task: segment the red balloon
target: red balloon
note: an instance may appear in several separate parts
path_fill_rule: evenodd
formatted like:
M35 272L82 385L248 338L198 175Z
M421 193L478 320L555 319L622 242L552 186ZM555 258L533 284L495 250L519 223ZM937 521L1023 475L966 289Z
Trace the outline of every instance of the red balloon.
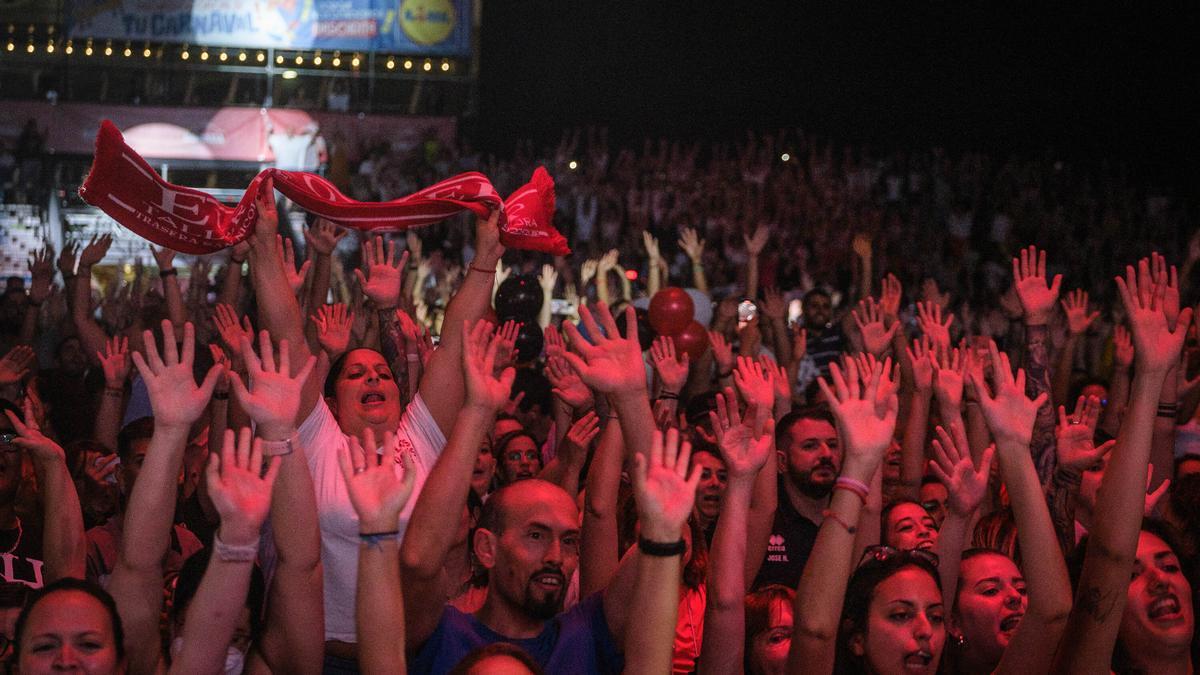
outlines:
M671 336L677 352L684 352L688 354L690 361L694 363L705 354L709 347L709 339L705 327L693 320L679 333Z
M649 319L651 326L658 334L667 336L676 335L687 327L689 323L693 321L695 308L692 298L681 288L675 287L668 287L657 292L650 301L649 308Z

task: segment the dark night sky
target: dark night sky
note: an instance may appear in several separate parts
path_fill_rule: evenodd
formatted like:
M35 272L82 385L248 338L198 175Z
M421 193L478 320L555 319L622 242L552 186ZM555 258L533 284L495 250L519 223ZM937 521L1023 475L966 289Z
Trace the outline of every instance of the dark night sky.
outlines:
M481 57L481 106L476 134L485 145L503 148L511 139L524 137L553 142L564 126L594 122L608 124L617 135L637 139L641 134L730 138L745 127L768 128L797 125L842 139L915 147L932 145L1039 152L1050 144L1064 154L1121 157L1158 172L1194 175L1196 149L1200 149L1200 115L1192 92L1200 83L1197 9L1142 11L1144 2L1125 9L1018 9L1007 6L981 11L954 4L878 3L878 7L849 7L842 3L733 3L593 2L484 0Z

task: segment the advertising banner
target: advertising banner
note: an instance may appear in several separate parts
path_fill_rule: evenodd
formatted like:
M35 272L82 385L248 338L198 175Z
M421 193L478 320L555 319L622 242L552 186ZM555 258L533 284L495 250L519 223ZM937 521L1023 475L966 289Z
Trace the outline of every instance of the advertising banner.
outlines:
M469 56L470 49L471 0L65 0L64 13L69 37L196 44L210 46L314 50L319 49L370 52L375 51L434 56Z

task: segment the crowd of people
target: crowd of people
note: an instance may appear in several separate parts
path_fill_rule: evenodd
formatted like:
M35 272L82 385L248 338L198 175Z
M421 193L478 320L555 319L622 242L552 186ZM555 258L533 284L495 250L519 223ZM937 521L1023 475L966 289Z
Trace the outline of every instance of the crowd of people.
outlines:
M31 282L12 279L0 300L0 595L6 661L23 674L73 668L87 672L745 673L1193 673L1199 650L1193 612L1200 547L1200 391L1191 281L1200 242L1180 240L1183 206L1103 168L1087 174L1050 162L993 162L982 156L896 155L881 159L782 133L711 148L666 142L611 153L602 130L568 133L551 157L560 197L556 221L577 253L553 259L501 246L497 213L469 224L370 238L314 217L296 238L279 225L286 206L260 195L256 227L245 242L179 269L174 251L152 248L154 267L135 266L124 280L101 273L108 237L38 251L29 262ZM485 171L502 192L526 177L536 155L526 146L505 162L430 144L401 159L375 153L343 189L358 198L393 199L462 168ZM704 332L698 341L656 334L656 293L685 287ZM507 311L520 290L524 316Z

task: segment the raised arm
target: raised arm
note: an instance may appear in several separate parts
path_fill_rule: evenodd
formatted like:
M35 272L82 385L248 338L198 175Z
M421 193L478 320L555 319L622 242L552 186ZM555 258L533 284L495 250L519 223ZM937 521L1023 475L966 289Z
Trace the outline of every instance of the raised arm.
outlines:
M159 275L162 285L168 317L172 322L176 330L180 330L187 317L178 276L178 271L174 268L173 263L176 252L167 248L156 249L152 245L150 249L159 271Z
M1069 394L1072 371L1076 353L1086 331L1099 315L1098 311L1088 314L1088 292L1078 289L1067 294L1066 298L1060 302L1067 320L1067 338L1059 353L1052 375L1052 401L1065 402Z
M820 528L797 590L793 634L788 659L790 672L833 673L836 642L845 592L852 571L856 528L864 498L850 489L836 489L833 494L829 510ZM889 367L879 363L866 377L865 385L860 381L858 369L853 360L848 360L845 378L836 362L830 364L833 390L822 377L818 381L825 398L830 402L845 450L841 477L867 484L871 481L891 440L896 420L898 404L894 391L882 401L877 396L882 380L890 376Z
M401 580L400 544L394 532L399 516L412 494L416 472L411 453L402 453L403 476L398 478L393 467L384 454L374 452L374 432L368 427L364 432L364 444L353 438L338 457L351 502L359 518L360 541L356 595L356 621L359 666L366 674L406 672L405 601ZM384 438L384 447L391 447L392 441L390 431Z
M580 546L580 596L586 597L605 588L618 568L618 497L625 454L622 433L618 419L611 414L602 430L594 457L587 475Z
M220 526L214 537L214 549L200 583L188 607L182 632L183 646L171 666L172 673L210 673L223 671L228 646L233 637L241 613L232 608L240 608L245 601L260 539L260 529L270 510L272 488L279 471L279 460L273 457L264 458L261 439L252 439L251 429L243 428L234 440L234 431L226 430L221 453L210 453L207 470L208 492L220 517Z
M127 507L121 549L109 586L124 624L130 671L136 673L153 672L160 660L159 620L163 597L163 561L169 545L176 498L176 487L190 426L204 411L221 371L219 366L212 367L201 386L197 386L193 377L194 329L190 323L185 323L182 351L177 347L174 330L169 319L162 322L164 348L161 357L150 330L143 333L146 356L134 351L132 358L147 388L155 418L155 429Z
M1030 562L1024 569L1029 599L1026 613L995 673L1050 672L1055 652L1071 609L1070 581L1042 490L1042 483L1035 469L1029 448L1037 416L1048 395L1044 392L1031 401L1026 395L1024 370L1018 369L1014 377L1007 356L999 352L993 343L990 348L995 394L989 393L984 383L975 382L983 412L995 439L999 464L1012 505L1023 559Z
M243 265L246 261L249 253L249 244L244 241L232 247L229 260L222 272L221 283L216 302L234 306L238 304L243 273Z
M83 347L84 353L91 359L104 348L107 335L94 318L92 314L90 277L92 266L102 260L111 244L111 237L106 235L93 239L78 253L78 270L69 275L63 266L73 264L76 250L70 246L65 247L59 259L60 268L62 268L73 321Z
M929 353L932 348L928 338L923 337L906 348L906 358L901 360L908 363L912 378L909 390L910 400L901 441L901 485L907 498L915 500L919 497L920 485L925 470L926 440L929 423L929 413L933 396L934 356Z
M693 286L702 292L707 294L709 290L703 265L703 257L705 241L699 237L695 228L683 227L678 243L688 257L691 265Z
M311 476L303 454L295 446L295 419L304 382L314 371L317 358L309 356L292 377L290 344L283 340L275 351L267 331L259 334L259 355L255 351L248 337L241 338L247 381L235 372L231 377L231 387L238 404L255 423L256 445L262 444L262 454L276 460L279 476L269 497L271 528L278 556L268 595L266 626L259 650L263 659L276 672L315 673L320 671L323 658L323 581L320 554L320 535L315 494ZM212 498L220 511L217 494ZM222 512L222 529L226 522Z
M731 390L717 396L717 412L709 414L729 476L712 545L706 578L707 596L704 621L705 636L698 664L700 673L737 673L743 662L745 622L744 596L746 589L747 533L751 499L757 477L774 450L774 421L764 408L749 408L744 419L740 416Z
M480 319L472 328L462 327L464 347L460 366L466 373L467 403L459 412L446 446L425 482L413 510L401 551L401 568L407 582L404 587L405 603L411 613L406 625L408 646L418 648L434 632L447 598L440 576L453 543L446 533L454 531L467 500L471 475L480 446L494 421L497 412L507 401L516 372L510 366L497 376L494 370L499 337L491 334L491 324Z
M1048 325L1050 317L1058 300L1062 279L1061 275L1055 275L1052 281L1048 281L1046 271L1046 253L1031 246L1020 251L1019 257L1012 260L1014 287L1022 308L1026 341L1025 368L1028 373L1027 392L1034 400L1046 395L1034 426L1030 450L1042 484L1048 484L1053 476L1056 457L1054 449L1054 432L1055 416L1051 388Z
M34 252L32 259L28 264L31 277L31 283L25 310L23 316L18 340L19 344L32 345L37 335L38 324L42 305L50 296L52 288L54 271L53 260L53 252L48 243L44 249Z
M637 570L627 621L623 627L609 623L610 629L618 633L624 628L625 673L656 674L670 671L679 600L679 582L684 544L680 533L692 510L701 470L699 466L692 467L689 475L690 444L685 442L680 446L677 429L670 429L665 437L656 429L651 436L651 446L647 454L634 457L633 484L640 528L637 557Z
M122 416L124 410L125 384L132 366L128 356L128 338L114 337L106 341L105 350L97 355L104 374L105 383L94 428L93 437L111 451L116 451Z
M40 432L31 398L26 397L23 402L24 422L11 411L4 411L18 435L13 444L27 451L32 461L38 484L42 493L44 530L43 543L45 566L44 578L47 584L61 578L69 577L82 579L85 573L86 553L82 513L78 495L66 463L65 452L59 445Z
M1125 277L1116 279L1120 297L1127 311L1136 350L1136 366L1129 407L1100 485L1087 554L1077 588L1076 599L1059 652L1056 668L1059 672L1101 672L1108 668L1123 613L1145 502L1145 482L1158 399L1167 371L1177 364L1192 312L1190 308L1182 310L1175 331L1170 330L1162 305L1166 287L1152 283L1148 260L1140 260L1137 271L1127 266Z
M1063 555L1067 557L1076 546L1076 531L1075 502L1081 482L1083 472L1096 465L1115 445L1115 440L1109 440L1098 447L1093 444L1101 407L1099 399L1094 396L1086 398L1080 395L1073 414L1068 416L1063 405L1058 406L1059 423L1056 428L1056 449L1058 456L1054 477L1046 489L1046 500Z
M987 493L993 451L990 447L977 465L972 459L965 431L961 419L954 419L948 432L942 425L936 428L937 438L932 441L934 461L931 465L931 471L945 486L949 495L947 515L940 528L936 549L939 561L938 568L941 586L945 590L944 597L945 610L948 615L953 606L962 553L966 547L975 512Z

